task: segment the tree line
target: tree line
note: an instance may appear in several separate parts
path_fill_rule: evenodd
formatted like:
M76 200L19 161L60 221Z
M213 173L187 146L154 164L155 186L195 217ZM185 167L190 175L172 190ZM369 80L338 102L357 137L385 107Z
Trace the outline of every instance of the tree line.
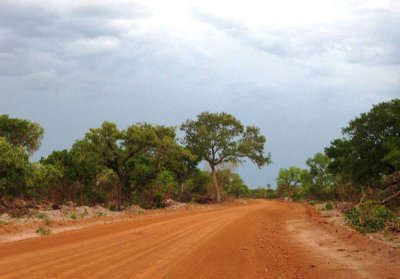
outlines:
M342 137L332 141L330 146L326 147L323 151L306 160L307 169L303 169L295 166L280 170L277 179L277 187L276 194L281 197L298 200L344 201L353 204L342 209L348 222L361 231L374 231L390 226L396 230L400 231L400 223L398 217L395 217L400 204L400 99L395 99L374 106L369 112L361 114L349 122L348 126L342 129Z
M363 113L349 122L348 126L342 129L342 137L332 141L330 146L325 148L324 152L317 153L313 157L306 160L307 170L295 166L280 170L277 180L277 192L279 196L286 196L299 199L304 198L322 200L339 200L362 201L374 199L378 202L386 204L398 202L400 192L400 99L395 99L388 102L384 102L374 106L369 112Z
M0 115L0 196L5 197L17 197L34 200L46 200L59 205L68 200L83 205L105 204L118 210L129 204L139 204L146 208L163 206L163 201L169 198L185 201L193 200L200 202L219 201L227 196L238 197L252 193L238 175L226 166L242 163L247 157L260 167L270 163L270 154L264 155L265 138L255 126L244 126L231 114L202 112L195 120L188 120L179 127L185 134L182 140L177 139L175 127L139 123L133 124L122 130L114 123L105 121L99 128L91 128L82 139L76 141L71 148L54 152L34 163L29 163L29 158L39 147L45 131L39 124L22 119L11 118L7 115ZM211 171L202 171L198 166L201 161L206 161Z
M368 203L398 208L400 192L400 99L395 99L372 106L371 110L356 117L342 130L342 137L332 141L331 145L307 160L305 169L294 166L280 170L276 182L276 190L270 186L249 189L233 168L249 159L259 167L271 164L271 155L264 151L266 140L256 126L245 126L231 114L202 112L193 120L187 120L179 127L183 134L181 140L176 137L176 127L138 123L121 130L115 123L104 122L100 127L89 129L82 139L76 141L71 148L54 152L34 163L29 162L30 156L38 149L45 131L37 122L0 115L0 197L17 197L36 200L46 200L59 204L70 200L82 205L104 204L118 209L129 204L139 204L144 207L162 207L164 200L170 198L182 201L212 202L229 197L237 198L241 197L264 198L286 197L294 200L347 201L360 205ZM206 162L209 169L205 171L199 168L199 162Z

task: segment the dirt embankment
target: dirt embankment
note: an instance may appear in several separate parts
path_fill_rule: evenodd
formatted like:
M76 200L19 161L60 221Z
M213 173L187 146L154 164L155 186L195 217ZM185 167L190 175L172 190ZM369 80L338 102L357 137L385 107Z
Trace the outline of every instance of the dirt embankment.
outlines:
M323 222L311 209L295 203L257 201L235 206L225 205L203 210L179 210L171 213L139 217L38 238L0 244L0 278L206 278L398 278L400 256L397 249L383 243L377 242L350 230Z

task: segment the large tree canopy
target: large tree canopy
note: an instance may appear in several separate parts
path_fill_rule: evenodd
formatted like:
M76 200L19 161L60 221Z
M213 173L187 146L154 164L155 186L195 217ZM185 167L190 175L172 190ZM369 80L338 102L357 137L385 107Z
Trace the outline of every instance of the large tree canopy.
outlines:
M325 150L327 155L333 160L330 166L333 172L337 173L360 186L368 186L374 188L386 188L394 183L400 183L400 181L392 181L392 183L383 183L384 179L400 171L400 99L394 99L394 100L376 105L367 113L363 113L358 117L351 121L347 127L343 129L343 138L332 141L331 146Z
M181 125L181 130L185 132L184 142L189 150L201 160L205 160L209 165L211 169L214 187L217 201L220 201L221 196L216 174L218 166L227 163L242 163L247 157L260 167L266 165L271 162L270 155L265 156L264 151L264 145L266 141L265 137L259 134L259 128L252 126L244 127L236 118L229 114L225 113L214 113L204 112L197 116L197 120L188 120Z
M182 173L182 167L170 162L179 159L186 160L190 160L193 156L175 142L175 128L162 126L153 126L149 124L135 124L130 126L125 130L119 130L115 123L104 122L100 128L90 129L81 144L88 146L87 151L97 158L99 164L111 169L119 179L119 184L117 190L117 208L119 209L121 205L123 190L128 191L133 191L132 186L139 188L158 176L163 171L167 169L174 171L172 168L177 167L177 172Z
M0 115L0 137L4 137L8 142L18 147L23 147L28 154L30 155L38 149L44 134L44 130L39 124L31 122L30 121L16 118L11 118L7 115Z

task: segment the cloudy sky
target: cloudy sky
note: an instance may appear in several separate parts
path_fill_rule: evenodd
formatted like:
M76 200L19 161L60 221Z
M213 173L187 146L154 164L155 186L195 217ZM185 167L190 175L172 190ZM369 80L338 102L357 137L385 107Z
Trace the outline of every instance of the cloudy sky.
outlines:
M260 170L250 163L238 168L248 186L273 184L279 169L295 165L304 166L305 160L328 145L332 139L340 136L340 129L358 114L369 110L372 104L400 97L400 1L394 0L291 0L247 1L204 0L86 1L0 0L0 113L39 122L47 130L42 146L32 159L36 160L54 150L68 148L91 127L97 127L105 120L116 122L122 129L131 123L148 122L155 124L178 125L204 111L232 113L244 123L259 126L267 139L266 150L272 153L273 164Z

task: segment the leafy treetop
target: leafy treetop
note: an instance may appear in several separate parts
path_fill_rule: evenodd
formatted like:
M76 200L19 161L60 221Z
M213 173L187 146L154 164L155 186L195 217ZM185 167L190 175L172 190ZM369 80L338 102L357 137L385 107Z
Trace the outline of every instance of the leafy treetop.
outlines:
M30 155L38 149L41 143L42 137L43 139L44 130L39 124L31 122L30 121L16 118L11 118L7 115L0 115L0 137L4 137L9 143L15 145L15 146L24 148L26 152Z

